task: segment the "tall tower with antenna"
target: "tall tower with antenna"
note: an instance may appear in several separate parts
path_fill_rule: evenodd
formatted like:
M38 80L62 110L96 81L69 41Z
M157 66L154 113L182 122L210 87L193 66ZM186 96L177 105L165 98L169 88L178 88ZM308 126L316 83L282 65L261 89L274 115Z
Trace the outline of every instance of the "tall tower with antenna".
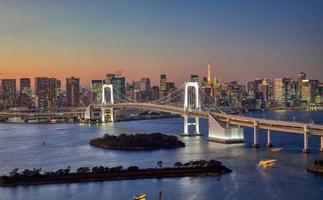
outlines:
M208 75L207 73L208 77L207 75L208 86L211 86L211 66L209 62L208 65Z

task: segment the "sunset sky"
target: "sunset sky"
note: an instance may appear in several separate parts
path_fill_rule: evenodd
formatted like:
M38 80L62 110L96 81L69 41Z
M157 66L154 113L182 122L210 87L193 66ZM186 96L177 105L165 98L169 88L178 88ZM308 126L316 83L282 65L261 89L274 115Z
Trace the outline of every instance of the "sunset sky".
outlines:
M128 81L142 77L150 77L155 85L159 80L159 74L166 73L169 79L179 84L186 80L192 73L206 76L208 61L213 65L212 72L220 76L224 81L237 80L243 83L252 78L259 77L266 77L270 78L286 76L294 78L297 73L303 71L311 78L323 81L323 0L243 0L239 1L227 0L128 0L0 0L0 78L13 78L43 76L53 76L63 79L68 76L79 76L83 85L89 85L90 79L103 78L106 73L122 70Z

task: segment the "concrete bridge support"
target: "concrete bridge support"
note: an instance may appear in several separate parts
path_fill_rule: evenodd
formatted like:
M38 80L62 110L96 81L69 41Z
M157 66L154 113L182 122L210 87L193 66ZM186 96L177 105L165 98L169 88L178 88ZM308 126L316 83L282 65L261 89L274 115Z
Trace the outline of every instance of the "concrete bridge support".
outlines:
M308 142L308 128L305 124L304 127L304 144L303 153L309 153Z
M267 142L266 146L268 147L272 147L271 138L271 132L268 128L267 133Z
M200 110L199 93L199 86L197 82L185 82L185 90L184 107L184 111L186 111L190 110L190 105L189 99L188 90L190 87L194 88L195 92L195 109L196 109ZM199 117L195 117L195 122L193 123L189 123L189 117L186 113L184 116L184 136L188 136L189 135L189 131L188 130L190 125L194 125L195 127L195 131L194 135L200 135L199 124Z
M189 126L193 125L194 127L195 125L195 131L194 135L200 135L199 124L199 117L195 117L195 122L189 122L189 118L188 115L184 115L184 132L183 136L187 136L191 135L189 133Z
M254 130L254 137L253 135L254 138L252 147L255 148L259 148L258 141L258 134L257 136L258 132L257 134L258 130L258 124L255 120L254 122L254 128L253 126Z
M114 104L113 89L113 85L111 84L103 84L102 89L102 105L106 105L107 103L105 96L105 89L108 88L110 93L110 103L113 104ZM102 122L106 122L106 111L107 109L103 107L102 106L101 113L101 120ZM111 108L109 109L110 117L110 121L113 122L114 120L114 113L113 108Z

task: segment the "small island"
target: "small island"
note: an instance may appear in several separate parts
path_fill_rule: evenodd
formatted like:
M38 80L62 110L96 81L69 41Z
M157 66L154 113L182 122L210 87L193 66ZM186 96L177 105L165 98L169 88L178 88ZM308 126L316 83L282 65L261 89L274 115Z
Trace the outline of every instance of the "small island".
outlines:
M208 161L202 160L197 161L191 161L184 164L180 162L176 162L173 167L163 167L163 162L158 160L156 168L151 168L141 169L137 166L129 166L127 169L120 166L113 167L95 166L91 168L87 167L81 167L76 170L76 172L71 172L70 166L65 169L59 169L55 171L43 171L39 168L30 169L26 169L20 172L18 168L14 169L7 175L0 176L0 187L7 187L23 185L57 184L60 183L86 182L97 181L120 180L151 178L162 178L183 177L206 176L214 176L231 172L231 170L225 166L220 161L212 160Z
M124 133L118 136L106 134L103 137L90 140L90 144L97 147L108 149L129 150L146 150L167 149L174 148L185 147L185 143L179 140L178 137L171 135L167 135L159 133L155 133L147 134L144 133L132 135L126 135Z
M308 167L307 170L309 172L315 173L318 174L323 175L323 160L315 160L314 163L314 165Z

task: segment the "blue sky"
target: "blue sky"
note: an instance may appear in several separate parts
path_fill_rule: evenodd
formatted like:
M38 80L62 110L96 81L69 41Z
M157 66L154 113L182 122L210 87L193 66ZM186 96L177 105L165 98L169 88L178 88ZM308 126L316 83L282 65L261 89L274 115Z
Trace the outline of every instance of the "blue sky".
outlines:
M100 78L105 73L122 70L129 80L147 76L158 82L159 73L165 73L172 79L179 83L187 79L192 72L206 77L206 66L209 61L213 66L213 73L220 75L225 81L238 80L243 82L255 77L270 77L294 76L301 71L305 71L310 77L323 80L323 1L317 0L280 0L208 1L144 0L119 1L99 0L1 0L0 5L0 61L1 77L6 77L46 75L54 75L62 78L71 75L80 76L84 85L92 78Z

